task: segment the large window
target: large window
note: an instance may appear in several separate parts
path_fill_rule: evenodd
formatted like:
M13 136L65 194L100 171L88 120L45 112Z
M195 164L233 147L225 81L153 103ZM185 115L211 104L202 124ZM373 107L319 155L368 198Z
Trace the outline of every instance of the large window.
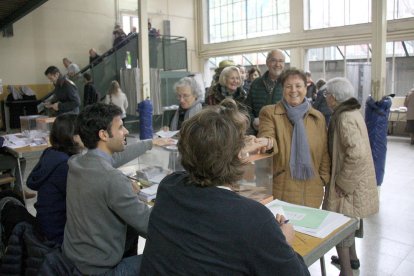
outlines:
M365 23L371 22L371 9L372 1L378 1L376 0L307 0L307 5L308 21L306 24L305 29L316 29ZM414 0L387 0L387 20L399 19L403 18L414 17Z
M307 11L309 20L305 29L316 29L349 25L371 22L371 0L307 0L308 7Z
M235 40L243 39L290 32L289 15L289 0L226 0L208 0L209 36L209 43L214 43Z
M387 0L387 20L399 19L403 18L414 17L414 0Z

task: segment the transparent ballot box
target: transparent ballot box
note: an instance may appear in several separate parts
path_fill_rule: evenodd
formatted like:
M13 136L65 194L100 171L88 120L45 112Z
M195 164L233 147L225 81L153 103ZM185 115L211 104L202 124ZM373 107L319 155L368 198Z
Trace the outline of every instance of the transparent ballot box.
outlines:
M155 146L153 149L138 157L136 161L123 169L124 172L141 183L144 188L149 187L155 184L159 184L165 176L175 171L180 171L184 170L180 162L180 156L177 150L176 146L160 147ZM272 182L273 172L273 161L272 154L256 154L249 156L249 160L244 167L244 172L243 179L232 187L233 191L241 195L258 201L264 204L273 200Z
M20 118L21 132L24 133L28 131L37 130L37 119L44 118L48 118L47 116L39 115L32 115L28 116L20 116Z
M242 180L240 180L238 184L233 186L233 190L243 196L247 197L265 204L273 200L273 161L272 154L265 153L263 154L255 154L249 156L249 160L244 167L244 174Z

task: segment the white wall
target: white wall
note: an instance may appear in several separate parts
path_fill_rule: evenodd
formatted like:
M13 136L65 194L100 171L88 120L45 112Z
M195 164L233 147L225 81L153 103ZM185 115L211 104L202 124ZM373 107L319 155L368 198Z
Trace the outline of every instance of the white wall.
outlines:
M153 28L160 29L160 33L164 35L163 24L163 20L170 20L170 35L175 36L184 36L187 40L187 55L189 71L195 72L199 72L199 61L196 55L196 43L195 34L196 30L195 13L194 0L148 0L147 8L148 16ZM137 12L137 0L119 0L119 9L121 13L123 11L128 12Z
M67 57L82 67L88 64L89 58L88 50L93 47L101 54L112 47L112 32L115 20L115 9L114 0L72 0L68 1L50 0L40 7L13 24L14 36L8 38L0 37L0 79L3 79L3 84L40 84L48 82L43 73L49 65L54 65L65 72L62 62L62 57Z
M98 0L72 0L68 1L56 0L49 0L40 7L13 24L14 36L7 38L0 36L0 77L4 85L35 84L43 84L48 82L43 73L49 65L54 65L66 72L62 62L62 57L67 57L82 68L88 64L89 57L88 50L93 47L97 49L99 53L103 53L112 47L112 32L116 18L116 2L120 11L125 10L136 12L137 8L137 0ZM148 17L151 21L153 26L163 32L163 20L171 20L171 36L183 36L187 38L188 58L189 71L200 71L196 52L194 0L148 0Z

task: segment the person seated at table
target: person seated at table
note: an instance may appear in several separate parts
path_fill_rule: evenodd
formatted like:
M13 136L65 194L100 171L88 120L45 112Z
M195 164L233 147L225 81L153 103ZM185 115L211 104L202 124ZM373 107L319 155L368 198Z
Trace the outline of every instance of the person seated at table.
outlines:
M176 96L179 103L179 109L175 113L171 121L169 130L173 131L180 130L182 123L189 118L190 118L200 111L202 108L203 92L197 82L193 77L184 77L174 84L174 89L176 92Z
M38 162L30 174L27 179L27 186L32 189L38 192L37 202L34 204L38 224L43 235L49 240L54 241L61 245L63 241L64 228L66 221L66 183L68 171L68 159L73 155L81 152L83 146L82 142L75 131L77 114L68 114L57 116L52 126L50 134L50 141L51 147L44 150Z
M155 145L162 146L171 144L171 139L160 138L151 140L141 140L126 146L126 137L129 133L123 124L121 117L122 111L118 106L99 103L87 106L77 117L77 129L83 143L88 150L84 155L74 155L68 162L69 167L67 180L66 213L67 217L62 248L63 255L84 275L104 274L109 275L138 275L141 258L137 254L138 234L146 236L150 210L148 206L139 200L130 179L116 168L137 158Z
M279 215L275 218L265 206L253 200L240 196L231 190L232 185L242 179L244 163L243 154L246 129L249 123L248 117L239 111L236 102L225 99L221 104L207 107L183 123L177 148L182 156L182 164L186 171L172 173L161 181L158 189L156 201L150 216L147 238L141 265L141 275L294 275L310 275L304 261L290 246L294 236L293 225L285 223L285 218ZM272 145L267 145L267 138L258 141L258 149L267 150Z

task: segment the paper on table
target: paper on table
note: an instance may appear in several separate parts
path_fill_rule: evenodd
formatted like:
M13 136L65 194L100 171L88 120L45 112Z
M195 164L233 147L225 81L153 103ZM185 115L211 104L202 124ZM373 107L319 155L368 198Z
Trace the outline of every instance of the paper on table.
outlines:
M170 138L176 135L179 131L165 131L161 130L155 133L155 134L162 138Z
M320 238L324 238L341 226L350 220L350 218L338 213L322 210L314 208L292 204L278 200L274 200L266 205L270 210L274 214L279 212L280 208L286 213L285 217L289 219L293 226L296 231Z

